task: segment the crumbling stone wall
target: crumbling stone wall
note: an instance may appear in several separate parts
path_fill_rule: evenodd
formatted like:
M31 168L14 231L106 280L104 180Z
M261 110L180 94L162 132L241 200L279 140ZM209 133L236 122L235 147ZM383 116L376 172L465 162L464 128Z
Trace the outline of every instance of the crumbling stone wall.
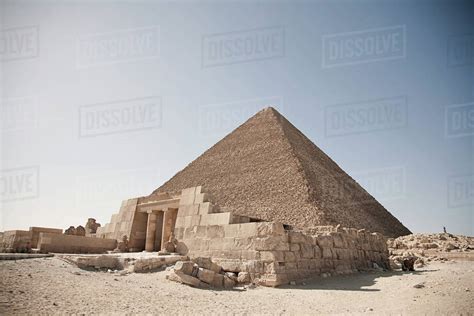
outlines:
M249 272L250 276L253 281L266 286L274 286L314 276L351 273L360 270L371 268L376 264L381 267L389 268L386 240L383 235L354 229L342 228L335 228L331 231L321 232L317 231L307 232L285 230L282 224L269 222L248 223L224 225L199 226L180 228L175 228L175 235L177 239L185 244L187 249L187 254L191 257L197 256L210 257L226 271L239 272Z

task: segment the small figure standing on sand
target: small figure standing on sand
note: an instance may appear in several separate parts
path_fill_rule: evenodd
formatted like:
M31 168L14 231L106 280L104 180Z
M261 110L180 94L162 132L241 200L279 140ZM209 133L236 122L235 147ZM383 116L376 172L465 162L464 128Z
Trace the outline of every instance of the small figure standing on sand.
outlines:
M444 233L447 233L446 229L447 228L443 226L443 229Z

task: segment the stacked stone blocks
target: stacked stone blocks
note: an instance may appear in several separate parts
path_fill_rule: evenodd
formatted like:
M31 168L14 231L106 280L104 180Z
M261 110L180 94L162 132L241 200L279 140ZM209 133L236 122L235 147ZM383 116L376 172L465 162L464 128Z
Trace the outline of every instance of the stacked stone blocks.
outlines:
M257 222L226 225L194 226L176 230L176 238L185 243L189 251L188 256L197 256L210 257L226 271L239 272L249 272L251 279L263 285L274 286L315 276L334 274L346 274L372 268L374 263L382 267L388 267L388 252L384 237L379 234L353 229L340 229L315 235L309 235L300 231L288 231L284 229L282 224L269 222Z
M210 195L207 193L202 192L202 186L193 187L182 190L175 228L181 228L198 226L221 225L248 222L251 220L247 217L233 215L232 212L222 212L217 206L212 203Z

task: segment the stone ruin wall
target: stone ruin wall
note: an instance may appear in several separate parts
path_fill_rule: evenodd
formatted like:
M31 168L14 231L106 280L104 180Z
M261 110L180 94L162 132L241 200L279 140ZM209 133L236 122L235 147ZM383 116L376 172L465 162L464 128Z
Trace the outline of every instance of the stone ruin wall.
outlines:
M20 230L13 230L9 231L5 231L2 238L0 248L0 252L27 252L31 247L31 235L30 231Z
M49 233L40 233L39 237L38 246L40 253L45 253L105 253L106 251L115 249L117 245L117 241L114 239L110 239L91 237L68 235Z
M29 252L33 248L37 248L38 246L39 235L43 232L55 234L62 234L62 230L60 229L41 227L30 227L29 231L23 230L17 230L5 231L0 241L0 252Z
M346 274L373 268L374 262L381 267L389 268L388 251L385 237L377 233L370 233L363 230L340 228L323 228L326 232L304 232L285 230L282 224L269 222L257 222L237 224L184 227L175 229L176 238L186 245L189 257L210 257L216 263L222 266L225 271L240 272L249 272L252 280L266 286L275 286L298 280L325 274Z

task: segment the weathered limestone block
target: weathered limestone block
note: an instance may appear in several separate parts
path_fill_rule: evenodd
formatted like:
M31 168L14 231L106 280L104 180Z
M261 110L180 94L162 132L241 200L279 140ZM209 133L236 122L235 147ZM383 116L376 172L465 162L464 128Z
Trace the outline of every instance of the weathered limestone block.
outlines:
M179 228L184 228L185 226L185 221L184 216L179 216L179 212L178 214L178 217L176 219L175 226L175 230Z
M210 225L212 226L207 226L207 238L213 239L214 238L223 238L224 236L224 228L223 226L215 225Z
M247 271L245 272L256 273L264 273L265 269L265 263L259 260L249 260L243 264L244 269L235 272Z
M245 260L262 260L261 257L261 252L252 250L242 250L238 253L240 253L240 259Z
M247 272L239 272L237 279L237 282L242 284L246 284L250 282L250 274Z
M239 229L238 233L239 235L239 237L244 237L242 238L248 237L252 237L257 236L258 224L260 223L253 222L251 223L246 223L240 224L238 225Z
M246 237L244 238L235 238L231 249L240 250L251 250L254 248L253 239L254 238Z
M322 248L324 247L329 248L333 248L334 246L333 238L331 236L327 235L321 235L323 236L318 236L316 240L318 246Z
M177 217L184 217L188 216L199 215L199 205L189 204L191 205L180 205L178 211Z
M195 287L200 287L201 282L199 279L189 275L184 274L179 272L171 271L167 276L168 280L172 281L186 284Z
M211 202L204 202L199 204L199 215L210 214L214 213L214 207Z
M194 204L195 195L196 193L196 187L191 187L193 188L187 188L182 190L180 198L180 202L179 205L190 205Z
M288 231L289 241L291 243L305 243L306 241L306 236L301 232L290 231L289 233Z
M224 286L226 289L230 289L234 287L235 285L235 281L230 278L229 276L225 275L224 276Z
M211 284L214 287L218 288L222 288L224 285L224 275L222 274L215 273L214 276L214 278Z
M200 238L207 238L207 227L205 226L196 226L195 228L194 226L195 237Z
M196 258L192 258L191 260L198 265L198 266L208 270L210 270L216 273L220 273L222 268L217 264L213 262L212 261L210 258L204 257L194 257Z
M214 275L217 274L213 271L206 269L200 267L197 275L198 279L208 284L212 284L212 283L214 279Z
M174 271L183 273L189 275L191 275L193 271L194 263L190 261L177 261L174 267Z
M297 268L297 263L295 262L286 262L285 264L285 268L287 272L290 271L295 271Z
M230 224L231 222L231 217L233 215L229 212L227 213L218 213L199 215L201 216L201 220L200 225L204 226L215 225L223 225Z
M313 258L314 256L314 250L311 244L310 244L305 243L301 244L301 254L302 258Z
M289 251L290 247L288 241L288 236L284 235L280 236L275 236L259 238L258 237L254 239L255 250L272 250Z
M322 257L322 253L321 249L318 245L314 245L313 247L314 253L314 258L319 259Z
M182 227L175 227L174 232L176 239L181 240L184 238L184 229L186 228Z
M225 272L224 275L228 277L234 281L235 283L237 280L237 274L239 273L229 272Z
M224 230L224 236L227 238L232 238L239 237L240 225L238 224L228 224L230 225L225 225L223 226Z
M185 227L184 232L184 239L193 239L197 236L195 236L196 232L196 227Z
M290 251L286 251L285 253L284 251L284 256L285 262L295 262L296 260L295 254L294 253Z
M266 286L274 287L283 284L288 283L289 281L287 274L269 274L264 276L259 280L259 284Z
M234 238L218 238L214 239L210 239L209 242L209 250L226 250L233 249L234 245Z
M300 246L301 245L292 243L291 245L290 243L290 251L291 251L295 252L300 250Z
M83 257L77 258L76 263L78 267L82 269L93 268L100 269L104 268L109 269L119 269L123 268L122 264L117 257L113 256L107 256L103 255L101 256Z
M330 272L334 270L334 261L331 259L323 259L321 263L321 272Z
M260 259L263 261L275 261L280 262L285 261L284 251L261 251L260 254Z
M332 232L330 234L333 239L335 249L336 248L345 248L345 243L344 241L341 233Z
M279 236L285 234L284 226L280 223L270 222L258 222L260 223L256 223L257 229L257 237L274 236Z
M325 247L320 248L322 249L322 258L325 259L331 259L333 258L333 254L331 248Z
M320 259L319 258L317 259L311 259L310 262L310 269L314 270L319 269L320 269L322 264Z

